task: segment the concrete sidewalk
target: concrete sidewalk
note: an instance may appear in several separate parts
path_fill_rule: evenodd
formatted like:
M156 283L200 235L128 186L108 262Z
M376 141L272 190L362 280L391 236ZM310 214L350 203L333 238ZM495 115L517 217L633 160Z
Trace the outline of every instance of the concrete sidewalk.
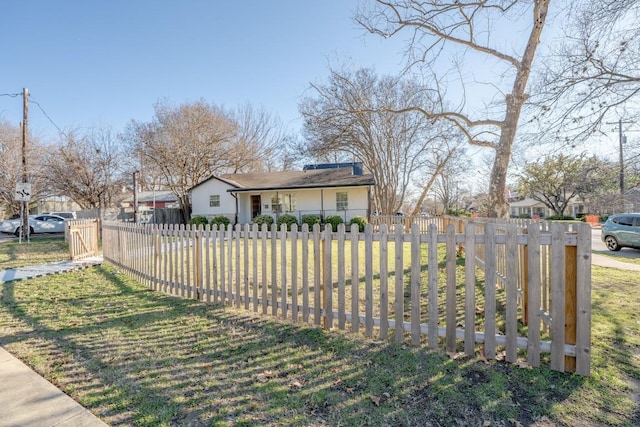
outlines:
M86 409L1 347L0 340L0 427L103 427L107 425ZM102 263L102 257L95 257L73 262L69 261L14 269L0 270L0 283L20 280L65 272L100 264Z
M628 262L620 261L613 257L600 254L592 252L592 265L623 270L636 271L640 271L640 264L636 264Z
M8 282L61 273L77 269L101 264L103 260L102 256L97 256L75 261L63 261L54 263L3 270L0 270L0 283Z
M0 346L0 427L60 427L64 426L73 427L105 427L107 425L83 407L2 348Z

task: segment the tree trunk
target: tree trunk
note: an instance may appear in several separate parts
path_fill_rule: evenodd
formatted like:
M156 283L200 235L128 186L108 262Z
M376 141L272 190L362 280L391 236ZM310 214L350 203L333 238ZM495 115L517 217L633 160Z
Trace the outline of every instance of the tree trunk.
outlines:
M506 107L505 116L491 174L491 180L489 188L489 204L488 217L509 217L509 206L505 197L506 189L506 179L512 150L522 106L528 97L526 93L526 88L536 50L539 44L542 31L545 23L550 0L539 0L535 2L534 15L534 24L523 57L519 64L511 94L506 96Z

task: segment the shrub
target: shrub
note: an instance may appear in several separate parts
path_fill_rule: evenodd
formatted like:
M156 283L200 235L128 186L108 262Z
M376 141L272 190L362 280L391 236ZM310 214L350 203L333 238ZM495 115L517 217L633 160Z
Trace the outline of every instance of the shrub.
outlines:
M315 224L321 224L321 220L320 216L316 215L309 214L307 215L303 215L301 218L301 225L306 223L309 227L309 229L312 229Z
M553 216L549 216L545 217L545 220L553 221L554 220L560 221L569 220L574 220L576 219L572 216L560 215L551 215Z
M217 215L219 216L214 216L210 221L210 223L213 227L213 225L217 225L219 230L220 228L221 230L221 225L225 230L230 223L230 219L223 215Z
M281 229L280 228L282 224L286 224L287 226L287 230L291 231L291 226L294 224L298 224L297 218L293 215L289 214L285 214L278 217L277 222L278 229Z
M330 215L325 218L324 224L331 224L332 228L335 231L337 229L338 225L344 223L343 219L341 216L337 215Z
M258 225L258 226L262 227L263 224L268 224L266 225L271 226L274 222L274 220L272 216L266 215L262 214L264 215L257 215L257 216L253 218L253 223Z
M208 224L208 220L207 219L205 216L197 215L191 218L189 222L190 225L206 225Z
M360 232L363 232L366 224L367 224L367 222L366 218L358 216L351 218L349 225L356 224L357 224Z

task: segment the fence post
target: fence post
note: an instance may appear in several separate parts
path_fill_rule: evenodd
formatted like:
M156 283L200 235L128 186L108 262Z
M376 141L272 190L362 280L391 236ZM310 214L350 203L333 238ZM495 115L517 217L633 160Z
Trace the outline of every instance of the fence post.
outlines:
M565 249L565 344L576 345L577 320L576 316L577 314L577 246L566 246ZM565 372L576 372L576 356L565 356ZM568 234L578 234L576 233L565 233Z

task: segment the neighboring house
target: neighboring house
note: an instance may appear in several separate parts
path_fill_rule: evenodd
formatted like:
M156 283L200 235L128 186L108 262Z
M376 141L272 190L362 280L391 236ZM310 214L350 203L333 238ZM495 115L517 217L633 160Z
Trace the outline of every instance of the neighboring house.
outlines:
M182 223L182 214L171 213L180 209L180 204L176 196L172 191L164 190L156 190L154 191L139 191L136 196L138 206L137 213L138 211L137 221L143 223L153 222L158 223ZM121 202L121 208L120 219L124 221L132 221L134 216L134 196L132 194Z
M554 211L550 209L541 202L528 197L521 200L510 201L510 216L514 218L520 217L539 218L543 218L548 216L557 215ZM570 202L565 211L565 215L575 216L584 212L584 206L582 202L578 200Z
M139 210L146 210L145 208L157 209L172 208L180 208L178 199L172 191L164 190L157 190L155 191L138 191L137 198L138 206ZM122 201L121 206L125 208L133 207L134 199L133 193L131 195Z
M347 222L355 216L368 217L370 212L371 188L375 183L372 176L363 174L361 170L352 165L348 167L330 168L319 168L311 170L285 172L234 174L213 176L190 189L192 208L192 216L201 215L209 218L219 215L227 216L232 222L243 224L250 223L258 215L270 215L275 219L284 214L291 214L297 217L299 222L304 215L314 214L324 218L330 215L340 215Z
M76 211L80 210L80 206L67 197L63 196L52 196L45 198L38 201L36 209L31 209L39 213L59 211Z

